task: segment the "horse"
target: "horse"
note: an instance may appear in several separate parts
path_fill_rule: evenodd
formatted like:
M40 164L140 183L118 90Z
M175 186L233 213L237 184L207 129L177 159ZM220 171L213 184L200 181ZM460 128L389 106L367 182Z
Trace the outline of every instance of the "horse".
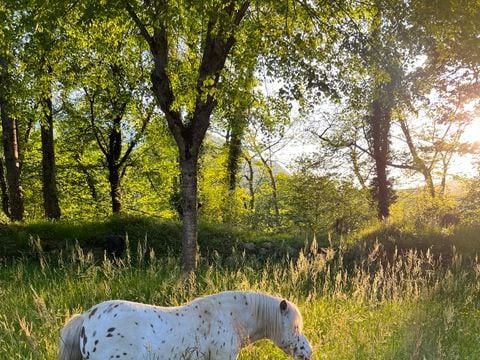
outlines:
M61 330L58 360L106 360L110 359L181 360L230 360L237 359L240 350L249 344L261 339L270 339L288 355L297 360L306 360L312 358L312 348L308 340L302 333L303 322L301 314L296 305L289 301L278 297L256 292L227 291L199 298L181 306L173 307L164 307L121 300L111 300L95 305L84 313L72 316Z

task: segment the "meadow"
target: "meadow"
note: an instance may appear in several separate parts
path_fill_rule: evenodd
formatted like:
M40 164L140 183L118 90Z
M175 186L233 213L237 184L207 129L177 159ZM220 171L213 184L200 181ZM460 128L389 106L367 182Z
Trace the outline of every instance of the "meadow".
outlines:
M105 299L117 298L166 305L178 305L201 295L232 289L263 291L284 296L298 304L304 316L306 334L314 347L316 359L480 359L480 260L475 257L468 257L453 250L447 261L429 250L399 250L389 253L377 243L366 247L358 260L352 261L347 248L337 247L318 250L315 243L302 250L298 256L269 259L248 255L240 251L222 257L217 253L203 260L196 281L182 281L178 258L175 254L160 256L142 240L130 246L121 260L95 256L77 244L57 252L44 252L37 245L36 256L3 259L0 266L0 359L55 359L59 332L66 319L74 313L80 312ZM286 359L285 355L267 340L243 350L241 359Z

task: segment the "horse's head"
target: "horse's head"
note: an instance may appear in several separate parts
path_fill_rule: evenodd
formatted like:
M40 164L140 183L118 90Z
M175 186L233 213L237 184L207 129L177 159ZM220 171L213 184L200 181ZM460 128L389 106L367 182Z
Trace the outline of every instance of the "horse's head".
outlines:
M302 332L303 323L301 315L297 307L293 304L283 299L280 303L280 309L282 320L282 329L277 345L286 353L291 356L296 360L304 360L311 359L313 351L309 342Z

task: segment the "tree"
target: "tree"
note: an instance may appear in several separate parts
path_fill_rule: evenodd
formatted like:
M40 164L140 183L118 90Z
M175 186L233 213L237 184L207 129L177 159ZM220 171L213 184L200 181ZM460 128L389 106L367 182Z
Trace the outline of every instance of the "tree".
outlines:
M18 19L19 15L15 13L13 4L8 4L0 8L0 19L1 21L0 34L0 114L1 118L4 159L6 178L6 186L1 187L8 190L8 202L5 193L3 195L3 208L9 218L13 220L23 220L24 212L24 202L20 176L20 159L19 150L18 127L17 120L14 114L14 93L15 83L13 77L14 68L13 60L18 51L19 44L15 41L19 41L18 36L12 23Z
M113 214L121 213L122 206L121 182L126 172L132 154L142 138L149 122L155 117L153 99L147 86L148 62L144 60L130 21L121 14L113 12L106 16L101 16L92 19L86 24L70 31L71 40L85 45L70 57L70 67L76 74L76 78L69 91L75 102L76 111L88 126L103 157L110 189L111 209Z
M308 162L298 161L299 169L287 178L285 187L286 197L286 217L295 224L295 226L314 235L334 231L343 234L358 229L375 216L368 200L367 192L356 187L348 181L340 181L333 176L318 175Z
M276 176L274 167L277 165L273 159L273 155L285 146L289 142L288 131L287 127L292 124L290 117L290 105L283 99L279 97L269 96L264 97L257 93L257 99L248 111L249 124L247 141L248 145L248 150L252 153L254 157L259 159L268 176L269 184L271 189L272 205L274 213L274 222L277 228L281 225Z
M250 5L250 1L214 1L208 4L192 3L173 5L162 0L154 4L147 2L141 4L143 12L136 3L124 0L125 8L137 26L141 34L149 46L154 65L151 75L152 86L157 102L164 113L170 130L178 146L181 177L183 224L182 259L183 273L192 274L197 269L197 167L200 148L210 123L210 117L216 104L216 93L219 89L219 84L226 61L233 47L242 22Z
M61 215L57 186L54 138L54 125L53 84L55 80L54 72L58 72L58 68L54 68L54 64L58 63L63 49L54 43L61 43L57 23L52 20L51 12L53 11L58 15L57 19L63 16L64 7L58 4L46 10L45 4L32 1L32 7L36 5L37 11L36 17L27 19L27 24L35 30L25 50L23 60L31 70L32 84L35 89L35 101L39 110L39 118L41 137L42 167L42 189L45 218L58 220ZM39 59L38 63L32 59Z
M452 157L465 151L474 151L471 144L462 143L462 135L474 117L475 102L478 107L478 71L479 61L478 54L470 50L479 43L477 35L479 31L478 16L480 9L477 2L466 3L459 1L443 2L437 6L425 0L409 4L409 12L406 18L409 28L402 42L410 47L409 52L410 70L406 72L408 95L395 112L410 154L410 162L404 167L419 173L424 177L427 190L432 198L445 193L446 181ZM440 178L440 188L438 193L435 179L437 173Z

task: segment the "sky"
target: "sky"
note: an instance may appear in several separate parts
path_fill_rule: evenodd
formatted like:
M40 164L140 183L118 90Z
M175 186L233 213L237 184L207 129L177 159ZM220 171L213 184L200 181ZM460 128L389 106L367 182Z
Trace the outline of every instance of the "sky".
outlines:
M274 157L282 166L288 169L292 169L295 159L303 155L311 155L318 151L319 147L318 143L314 143L312 139L308 138L301 129L295 128L291 134L293 139L286 146L275 153ZM456 156L452 159L452 163L450 169L450 180L456 177L474 177L478 172L474 157L470 155ZM462 141L473 143L480 140L480 117L477 117L468 127L463 136ZM418 186L419 183L422 183L422 176L407 176L400 171L392 170L394 177L398 179L399 187L407 187Z

